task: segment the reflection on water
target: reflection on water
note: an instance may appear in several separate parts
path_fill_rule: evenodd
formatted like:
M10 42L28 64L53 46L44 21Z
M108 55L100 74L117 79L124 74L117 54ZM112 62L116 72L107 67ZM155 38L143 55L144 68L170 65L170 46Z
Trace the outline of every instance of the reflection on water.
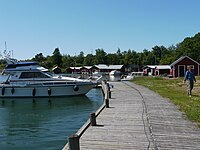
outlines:
M4 101L0 100L0 149L6 149L4 150L15 149L43 149L53 149L61 149L67 141L67 136L68 136L76 132L86 121L89 117L89 113L93 111L97 110L102 103L102 95L100 89L93 89L85 96L68 97L62 98L57 98L29 99L5 99Z

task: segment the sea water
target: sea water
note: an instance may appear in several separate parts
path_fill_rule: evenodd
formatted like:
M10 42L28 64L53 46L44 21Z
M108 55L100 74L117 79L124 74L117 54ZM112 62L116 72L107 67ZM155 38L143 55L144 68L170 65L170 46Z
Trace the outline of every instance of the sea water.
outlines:
M79 128L89 119L89 114L95 111L102 105L103 101L102 93L100 89L93 89L85 96L80 96L60 98L20 99L5 99L4 101L0 100L0 150L58 150L62 149L67 142L68 136L76 133Z

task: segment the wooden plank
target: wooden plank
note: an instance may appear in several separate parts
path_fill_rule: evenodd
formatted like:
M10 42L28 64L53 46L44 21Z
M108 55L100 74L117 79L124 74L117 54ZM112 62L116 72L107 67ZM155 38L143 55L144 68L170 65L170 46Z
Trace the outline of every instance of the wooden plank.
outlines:
M136 85L130 82L113 82L114 87L112 90L112 97L109 101L110 108L104 108L101 112L96 119L97 121L97 126L89 126L80 138L80 149L83 150L121 150L119 149L128 150L158 149L161 150L169 149L184 150L195 150L200 149L200 129L193 123L186 119L184 114L179 111L178 107L173 104L167 99L163 98L157 94L141 86Z
M147 149L149 145L149 139L151 143L152 142L146 121L146 117L143 113L143 107L139 93L135 92L135 90L129 88L127 89L128 86L122 83L111 83L114 84L114 89L112 89L112 97L110 100L110 108L105 108L97 118L97 123L98 121L99 126L93 127L89 127L80 139L81 150L88 149L117 149ZM149 147L154 148L153 143ZM147 132L147 135L144 133Z

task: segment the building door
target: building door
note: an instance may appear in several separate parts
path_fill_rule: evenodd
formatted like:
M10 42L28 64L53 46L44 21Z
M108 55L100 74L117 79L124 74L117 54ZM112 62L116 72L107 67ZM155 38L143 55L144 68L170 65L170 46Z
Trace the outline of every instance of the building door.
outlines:
M180 77L184 77L185 71L185 66L180 65L179 67L178 65L178 76Z

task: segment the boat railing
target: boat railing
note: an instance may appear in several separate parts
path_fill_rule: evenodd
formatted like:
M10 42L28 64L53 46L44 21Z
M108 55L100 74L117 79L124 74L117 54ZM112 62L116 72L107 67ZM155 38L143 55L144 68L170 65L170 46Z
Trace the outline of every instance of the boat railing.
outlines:
M30 86L48 86L63 85L67 85L72 84L72 85L76 84L76 82L70 81L55 81L41 82L36 82L32 81L34 82L28 82L27 85Z

